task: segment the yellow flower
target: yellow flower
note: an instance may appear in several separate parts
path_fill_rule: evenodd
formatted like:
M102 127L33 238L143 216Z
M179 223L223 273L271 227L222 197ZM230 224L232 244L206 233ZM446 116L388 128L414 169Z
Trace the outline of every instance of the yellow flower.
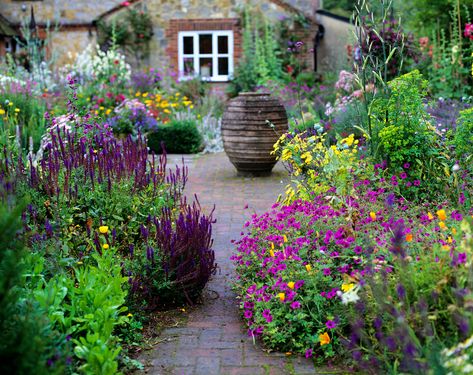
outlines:
M406 240L407 242L411 242L413 239L413 235L411 233L407 233L409 234L406 234Z
M164 113L169 114L172 112L170 110L166 108L166 109L163 110Z
M312 268L310 264L306 264L305 267L308 272L310 272Z
M311 154L312 153L306 152L301 155L302 160L303 158L306 164L309 164L312 160L313 158Z
M13 102L9 102L8 105L9 106L13 106Z
M148 96L148 92L146 92L142 94L142 97L147 97Z
M447 218L446 213L447 212L443 209L437 211L437 215L440 221L445 221Z
M270 242L270 246L273 251L275 247L273 242Z
M374 221L376 220L376 213L371 211L370 214L371 219Z
M346 138L341 141L342 145L344 142L347 146L351 146L353 144L354 140L354 136L353 134L351 135L350 136Z
M285 235L283 235L283 239L285 243L288 241L287 236Z
M273 257L275 256L275 254L273 250L271 248L270 250L269 253L270 251L270 256Z
M0 116L5 114L5 110L1 109L0 110Z
M449 244L453 243L452 237L449 236L447 239L447 243L451 243Z
M131 317L134 315L130 313L129 314L128 312L127 317Z
M442 229L446 229L447 228L445 223L442 221L439 222L439 227Z
M428 212L428 218L429 220L433 220L434 218L434 217L431 212Z
M291 281L292 282L288 282L287 285L290 289L294 289L295 283Z
M138 92L134 95L137 97L141 96L141 94L142 93Z
M107 226L100 226L99 228L99 232L102 234L107 234L109 229L109 227Z
M343 292L348 292L352 289L353 289L355 285L353 284L355 283L351 283L347 284L342 284L341 288Z
M82 261L78 261L77 263L78 265L82 265L84 263Z
M450 250L450 246L446 245L444 245L441 247L445 250Z
M452 233L454 236L457 232L456 228L452 228Z
M279 296L280 301L284 301L285 299L285 293L278 293L278 298Z
M282 153L282 156L281 157L283 161L290 159L292 156L291 150L287 149L284 149Z
M175 96L178 97L180 96L180 93L178 92L176 92Z
M108 248L109 250L109 245L106 243L102 245L103 249L107 250Z
M106 111L106 115L109 115L110 114L112 110L111 109L107 109Z
M329 344L331 341L330 337L327 332L323 332L325 333L319 335L319 338L321 346Z
M19 114L20 110L19 108L15 108L15 110L14 110L17 114L18 112Z

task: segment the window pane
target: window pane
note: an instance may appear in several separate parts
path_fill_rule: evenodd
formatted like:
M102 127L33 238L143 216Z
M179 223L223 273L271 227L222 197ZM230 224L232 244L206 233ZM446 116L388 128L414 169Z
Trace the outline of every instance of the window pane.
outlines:
M228 58L224 57L225 58L218 58L218 74L221 75L228 75L229 73L229 63Z
M183 38L184 50L184 54L192 54L194 53L193 42L193 37L191 36L186 36Z
M212 58L201 58L199 59L200 69L200 73L201 77L210 77L213 75L212 62Z
M228 53L228 36L218 36L218 53Z
M202 54L211 54L212 52L212 34L202 34L200 35L199 36L199 53Z
M184 73L183 71L184 76L193 76L194 74L194 59L192 58L184 58Z

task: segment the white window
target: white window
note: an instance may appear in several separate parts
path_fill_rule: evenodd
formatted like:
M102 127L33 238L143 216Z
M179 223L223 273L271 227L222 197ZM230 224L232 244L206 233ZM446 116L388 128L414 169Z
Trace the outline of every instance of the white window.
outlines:
M233 31L186 31L184 32L179 32L178 43L178 60L179 76L181 80L190 79L199 75L204 80L220 82L229 80L233 74L233 69L234 65L233 58Z

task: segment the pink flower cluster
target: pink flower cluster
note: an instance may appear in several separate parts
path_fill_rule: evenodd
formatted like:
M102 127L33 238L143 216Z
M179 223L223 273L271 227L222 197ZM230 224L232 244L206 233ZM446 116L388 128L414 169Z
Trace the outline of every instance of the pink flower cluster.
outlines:
M473 24L469 23L468 23L465 25L464 34L465 37L471 39L469 40L473 40Z

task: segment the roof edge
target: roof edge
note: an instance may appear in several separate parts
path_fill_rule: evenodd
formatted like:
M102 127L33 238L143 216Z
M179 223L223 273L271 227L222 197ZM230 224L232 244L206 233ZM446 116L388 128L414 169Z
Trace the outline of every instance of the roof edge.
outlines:
M279 6L291 12L301 14L305 16L306 18L314 23L318 23L317 22L316 18L312 15L307 14L307 13L300 9L287 2L284 0L270 0L270 2Z
M349 23L353 23L351 18L339 15L323 9L319 9L321 10L317 10L316 13L317 14L323 15L331 18L336 19L343 22Z

